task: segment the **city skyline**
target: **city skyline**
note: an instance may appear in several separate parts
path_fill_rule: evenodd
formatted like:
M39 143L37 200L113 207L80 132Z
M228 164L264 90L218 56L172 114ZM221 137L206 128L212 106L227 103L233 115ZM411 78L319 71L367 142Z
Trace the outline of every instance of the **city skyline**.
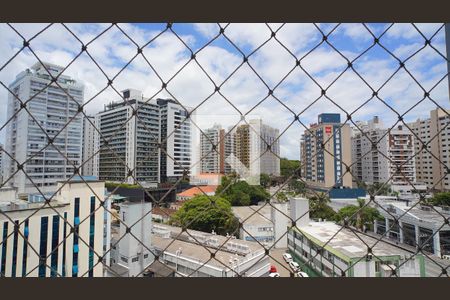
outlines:
M432 277L446 275L450 256L450 94L446 53L450 53L450 24L427 24L137 24L4 24L0 24L0 49L7 57L0 59L0 104L5 108L0 115L1 172L0 207L0 277L36 276L41 277L136 277L287 277Z
M239 117L239 113L218 93L222 94L244 114L268 95L268 90L276 87L272 95L250 112L267 118L268 125L279 128L281 133L295 119L288 107L298 114L321 95L321 89L298 66L284 79L281 85L275 86L295 65L295 60L273 37L247 60L268 86L261 81L246 63L216 92L214 86L195 61L191 61L167 86L169 92L157 93L162 83L140 55L112 82L117 91L129 88L141 89L146 96L157 98L175 98L184 105L194 107L213 94L197 111L198 116L212 114L219 104L223 113ZM422 98L424 93L404 69L397 70L399 63L377 44L359 58L352 67L376 90L393 74L392 80L378 92L378 96L402 114ZM191 59L191 53L173 33L168 30L160 36L156 35L167 27L162 24L120 24L118 25L142 46L152 37L157 37L149 46L143 49L144 55L165 81ZM408 69L428 91L436 84L430 95L442 108L448 108L448 81L439 79L445 76L447 65L444 58L431 47L427 46L404 64ZM136 54L136 46L123 35L118 28L113 27L86 48L111 78ZM36 53L42 60L65 66L78 54L81 44L61 25L56 24L51 26L29 44L40 49ZM196 59L218 85L242 63L242 54L227 40L222 36L196 54ZM325 42L301 60L301 66L325 89L348 65L346 60ZM343 24L334 29L334 24L318 24L319 28L326 34L332 29L329 42L348 58L353 59L373 44L373 37L362 24ZM351 112L371 98L373 93L355 73L349 69L327 91L326 95L347 111ZM379 41L403 61L424 46L422 35L410 24L394 24ZM286 24L276 33L276 38L286 45L297 57L301 57L320 43L321 32L311 24ZM270 28L277 31L279 24L229 24L224 33L247 55L270 38ZM64 73L85 84L85 103L106 86L107 79L84 52ZM220 30L216 24L173 24L171 30L177 33L184 42L195 51L199 49ZM377 99L373 99L356 112L353 119L368 121L375 115L380 116L390 128L397 120L397 115ZM282 158L299 159L299 137L304 128L300 123L294 123L281 137L280 150ZM32 65L36 60L26 48L1 71L0 80L5 83L11 82L16 74ZM339 112L345 121L345 113L323 96L300 116L300 121L307 127L324 108L329 112ZM441 54L445 55L444 29L438 24L416 24L426 37L432 37L433 45ZM0 31L5 38L1 47L6 59L14 54L21 46L17 35L5 24L1 24ZM103 24L67 24L84 43L109 26ZM85 109L86 114L95 114L102 105L120 96L109 86L104 92L90 102ZM419 118L426 118L428 113L437 106L426 98L405 115L404 122L412 122ZM29 38L46 25L15 25L23 35ZM368 28L378 35L391 25L383 24L367 24ZM8 92L2 88L1 100L5 101ZM0 122L4 123L7 117L4 113L0 118ZM4 142L4 130L1 131L0 140ZM277 97L286 107L276 100L273 96ZM222 124L226 127L233 124Z

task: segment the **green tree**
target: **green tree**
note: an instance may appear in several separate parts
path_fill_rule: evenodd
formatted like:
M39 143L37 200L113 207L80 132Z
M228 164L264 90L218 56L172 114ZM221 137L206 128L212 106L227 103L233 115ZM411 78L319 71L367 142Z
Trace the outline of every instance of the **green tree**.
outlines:
M286 179L290 177L293 174L295 179L296 178L300 177L300 171L299 169L300 165L300 161L298 160L289 160L285 158L281 158L280 161L280 170L281 176L285 178Z
M362 231L366 228L372 228L373 224L375 220L381 220L382 218L380 214L376 208L365 206L365 199L358 199L358 205L348 205L340 209L336 215L335 220L342 223L346 219L348 220L348 224L357 228Z
M305 193L306 189L304 182L301 182L300 180L293 178L289 181L288 186L289 191L293 192L293 194L301 194Z
M437 193L431 198L429 202L433 205L438 206L442 205L446 206L450 206L450 192L440 192L442 193Z
M276 199L280 202L286 202L288 199L287 195L283 192L281 191L276 194Z
M367 190L368 194L375 195L382 195L389 196L393 194L392 190L389 184L377 183L372 184L372 185L364 183L362 183L358 186Z
M260 185L264 187L264 188L268 188L271 184L271 179L269 175L264 173L261 173L260 176Z
M238 220L233 215L229 201L220 197L212 196L199 195L184 203L180 209L171 217L169 223L176 226L186 227L190 229L207 232L211 232L214 230L216 233L224 235L228 233L231 234L235 232L239 224Z
M244 191L239 190L235 192L231 194L230 194L228 199L230 202L232 206L247 206L251 204L251 200L249 194L242 192Z
M245 181L240 180L226 176L222 177L221 185L217 188L216 192L216 196L222 197L229 201L232 205L237 206L246 206L250 204L254 205L262 201L266 201L270 198L270 194L261 186L250 185ZM250 202L247 201L250 199Z
M318 194L313 196L309 198L310 208L310 217L314 219L317 219L332 220L335 218L336 212L329 206L330 200L326 193L320 193Z

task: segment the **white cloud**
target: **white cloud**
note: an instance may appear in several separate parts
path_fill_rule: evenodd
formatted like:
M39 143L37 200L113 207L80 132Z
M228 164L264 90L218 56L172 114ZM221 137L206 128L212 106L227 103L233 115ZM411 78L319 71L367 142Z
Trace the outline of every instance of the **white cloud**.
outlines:
M144 49L143 54L166 83L185 63L190 62L168 85L168 90L186 106L196 106L214 92L214 85L195 62L190 60L191 53L180 40L169 31L158 37ZM247 54L270 38L270 30L277 30L276 38L299 58L303 56L321 41L322 35L313 24L274 24L230 24L225 31L226 35ZM296 113L303 112L299 119L305 124L315 122L319 113L328 112L344 112L323 97L310 106L321 94L321 90L298 66L276 89L274 95ZM111 78L137 53L137 47L115 27L88 45L88 51ZM268 89L245 63L222 87L220 92L243 113L247 112L267 95ZM55 24L31 42L31 46L39 57L54 63L64 65L70 62L81 49L81 44L61 25ZM248 59L251 65L271 88L281 80L295 65L295 59L276 40L272 39ZM212 43L197 54L197 60L217 85L221 84L242 62L242 55L225 43ZM301 64L321 86L326 87L347 67L347 62L335 51L324 44L305 57ZM355 74L349 69L327 90L327 95L345 110L351 112L372 96L372 90ZM147 97L155 95L161 89L161 81L142 57L138 56L113 82L118 91L127 88L141 89ZM380 96L400 111L406 111L423 96L423 92L405 72L401 72L380 90ZM379 89L398 67L398 63L387 55L369 52L355 62L355 68L374 89ZM445 61L428 46L406 64L409 69L427 89L433 86L447 73ZM106 86L106 78L86 54L82 54L64 73L85 83L86 102ZM410 24L401 24L391 28L383 39L396 56L405 57L423 43L423 39ZM350 59L359 54L362 40L368 41L369 33L362 25L342 24L333 34L333 41L343 41L347 47L342 53ZM291 123L294 115L274 98L270 97L251 112L260 116L270 125L279 128L281 132ZM221 114L232 120L240 115L224 98L216 93L199 108L198 114L204 116ZM22 45L22 41L6 24L0 24L0 66L10 58ZM396 120L395 114L377 100L372 100L355 113L355 118L365 120L377 115L385 119L385 125L392 125ZM296 123L282 135L282 155L298 160L300 136L304 128ZM6 84L10 83L18 73L35 63L35 59L29 51L24 51L0 73L0 80ZM180 35L184 42L191 46L201 38L213 38L219 31L217 24L194 24L192 33ZM110 24L66 24L86 45ZM157 29L148 30L134 24L118 24L140 47L161 32ZM118 99L117 93L109 87L85 108L92 114L103 108L103 104ZM448 82L444 79L432 92L432 98L448 107ZM427 100L408 114L408 118L426 117L434 104ZM30 38L46 25L24 24L16 27L26 38ZM445 55L445 49L442 31L433 40L434 45ZM440 25L427 24L419 26L424 33L431 35ZM0 89L0 104L6 106L7 90ZM335 24L318 24L327 34ZM0 117L0 123L6 122L5 111ZM168 97L167 91L155 96ZM395 41L401 38L401 43Z

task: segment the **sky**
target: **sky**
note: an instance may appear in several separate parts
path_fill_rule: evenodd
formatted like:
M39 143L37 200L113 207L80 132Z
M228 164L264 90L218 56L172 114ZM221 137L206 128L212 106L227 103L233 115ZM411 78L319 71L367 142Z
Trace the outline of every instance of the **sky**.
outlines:
M429 93L429 97L442 107L450 108L446 61L445 34L443 24L315 24L173 24L170 31L165 24L118 24L109 28L111 24L21 24L2 24L0 28L0 81L8 86L20 72L33 65L38 60L27 47L6 64L23 47L23 37L27 40L40 33L30 41L30 47L41 60L64 66L68 65L80 52L82 43L88 44L87 51L78 56L63 73L84 84L85 90L86 114L94 114L100 111L106 103L120 100L119 95L110 86L94 98L107 84L107 79L100 68L112 79L115 90L120 91L129 88L141 90L146 98L174 98L187 107L196 107L196 121L201 128L207 128L220 121L225 128L238 121L241 114L258 116L267 124L280 130L281 157L299 159L301 134L309 124L317 121L317 115L321 113L340 113L343 120L347 112L352 114L352 120L368 121L376 115L382 119L386 127L392 127L397 121L397 115L381 101L373 97L372 89L378 91L378 96L400 114L407 112L403 119L407 122L429 117L429 111L436 108L436 104L424 96L424 91L418 83ZM0 85L0 106L6 108L8 91ZM0 124L7 121L6 109L1 109ZM0 142L4 142L5 128L0 131ZM399 69L399 62L395 57L404 62L405 68ZM138 47L143 48L142 55L136 55ZM161 91L162 82L168 83L166 89ZM295 114L299 114L300 122L294 122ZM374 36L379 38L379 44L374 44ZM331 45L323 41L324 34ZM106 29L104 34L89 42ZM225 36L219 35L222 26ZM425 44L426 39L431 41L431 46ZM348 65L348 61L352 62L353 71ZM197 54L193 61L191 51ZM300 66L296 66L296 60L300 60ZM244 64L244 56L249 58ZM326 89L326 97L321 94Z

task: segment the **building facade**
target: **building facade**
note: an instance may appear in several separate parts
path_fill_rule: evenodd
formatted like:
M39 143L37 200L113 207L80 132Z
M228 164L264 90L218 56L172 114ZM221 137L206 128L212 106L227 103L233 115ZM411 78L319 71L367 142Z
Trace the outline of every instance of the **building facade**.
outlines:
M104 182L96 181L88 181L90 188L83 181L77 180L72 180L64 185L59 183L60 191L51 199L50 204L54 209L43 205L45 204L43 196L30 194L27 200L14 200L8 203L3 202L0 207L4 214L0 214L0 272L7 277L103 277L103 264L97 262L104 252L104 209L100 204L104 199ZM13 229L18 226L18 232ZM73 227L74 233L70 233Z
M98 176L98 153L94 152L99 148L95 144L100 141L96 127L96 118L93 116L88 116L84 118L83 125L83 132L82 171L82 176Z
M368 184L381 183L388 183L392 185L401 185L415 183L416 179L414 149L414 136L407 128L401 125L389 130L384 128L382 123L376 115L372 120L366 123L359 122L358 127L353 129L351 142L352 148L352 171L355 178Z
M264 277L268 276L270 265L269 256L265 254L265 248L255 242L251 242L210 233L192 230L188 229L187 232L182 232L180 227L155 224L152 228L152 245L161 262L174 269L177 277ZM215 253L214 259L211 259L211 252Z
M280 175L280 151L279 130L263 123L261 119L249 120L248 124L241 125L236 128L235 139L235 156L242 164L253 172L257 169L259 173L278 176Z
M384 235L388 238L396 242L403 243L417 248L420 247L425 251L440 257L443 255L450 255L450 226L447 224L443 224L443 216L450 217L450 209L447 207L435 207L433 208L419 204L412 207L404 203L397 202L393 203L384 203L381 207L377 207L384 220L375 220L374 231L378 234ZM395 223L394 218L398 218L398 224Z
M185 108L173 100L169 99L158 99L157 103L160 109L161 154L160 161L160 176L161 182L171 181L175 181L183 176L184 169L189 175L189 170L191 166L192 148L192 129L191 114L192 108Z
M79 105L83 104L84 88L80 83L66 75L62 75L63 67L47 63L42 64L38 62L30 68L17 75L15 80L8 87L15 95L9 94L8 99L7 118L12 120L7 124L5 149L13 158L5 157L4 176L7 178L16 172L19 164L24 164L23 169L29 177L19 170L9 181L7 185L16 187L20 193L34 193L38 192L37 186L42 193L56 190L57 182L69 178L74 172L74 167L81 165L82 147L82 134L83 128L82 117L78 112ZM22 108L19 99L23 102L28 101L26 105L30 114ZM57 83L51 80L57 77Z
M312 124L308 130L303 135L301 139L301 154L302 176L309 185L321 189L329 189L333 187L352 187L352 180L350 172L345 173L346 167L351 165L351 130L349 124L342 124L340 120L340 114L325 113L318 115L318 124ZM321 148L323 143L324 149Z
M315 222L309 220L309 210L308 199L291 199L291 216L292 220L299 220L296 225L288 231L288 248L293 257L299 264L301 269L312 275L328 277L425 277L425 263L423 255L417 254L413 256L408 252L392 245L355 231L343 227L332 222ZM367 252L367 245L373 245L371 254ZM295 208L293 205L296 201Z
M417 177L417 181L425 183L429 189L440 191L450 191L450 175L446 175L446 167L450 165L450 126L447 125L450 123L450 110L443 110L438 108L430 112L430 118L422 120L420 119L414 122L408 124L412 131L415 137L415 151L416 155L415 164ZM425 143L426 148L423 147Z
M97 114L96 121L101 134L103 138L96 142L99 148L99 178L106 181L123 182L133 184L139 183L145 187L149 187L157 184L160 180L160 150L158 147L160 140L160 118L159 107L155 102L147 101L142 95L140 91L128 89L122 92L124 101L114 102L106 106L104 111Z
M108 276L117 276L119 274L123 276L130 277L142 276L145 269L153 262L154 258L151 252L151 237L150 232L152 225L152 213L151 215L152 206L150 202L136 201L126 201L120 204L120 210L119 214L121 222L118 229L115 227L112 242L113 247L111 251L112 265L112 269ZM120 271L121 269L125 270L126 274ZM127 227L131 229L127 234Z
M225 131L220 125L216 124L211 128L206 129L201 133L200 139L200 143L201 173L217 173L224 174L226 162L225 161L226 157L225 148Z

